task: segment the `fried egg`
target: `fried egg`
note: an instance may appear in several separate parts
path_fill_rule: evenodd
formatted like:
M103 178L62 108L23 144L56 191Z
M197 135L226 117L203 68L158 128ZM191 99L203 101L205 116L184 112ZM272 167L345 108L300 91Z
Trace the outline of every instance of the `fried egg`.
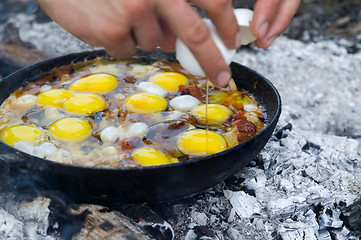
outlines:
M118 81L118 79L113 75L105 73L93 73L95 74L88 75L83 77L76 81L71 85L69 89L72 90L80 91L85 92L89 92L103 94L107 93L113 90L117 87Z
M51 137L55 139L67 142L79 142L84 140L88 138L90 135L92 131L92 127L91 126L87 121L80 118L72 117L68 117L70 118L63 118L56 121L50 125L49 132Z
M189 83L188 78L185 76L179 73L173 72L163 72L154 75L149 78L149 82L152 82L158 85L167 91L175 91L178 89L179 85L188 85Z
M84 114L91 115L95 113L103 110L106 109L106 104L105 99L101 96L97 94L93 93L75 93L72 97L63 102L63 109L69 112L76 114Z
M143 114L151 114L159 112L166 110L166 109L168 105L167 101L162 97L155 94L149 93L137 93L128 97L125 101L125 107L131 112Z
M169 102L169 103L171 107L175 110L180 111L189 111L201 103L198 99L190 95L183 95L175 97Z
M223 105L217 104L208 104L208 124L210 125L221 124L225 122L229 116L233 114L232 110L231 110L227 107ZM191 114L194 115L201 124L206 124L206 104L202 104L195 107L191 110Z
M211 131L207 131L202 129L193 129L195 130L190 130L186 132L181 135L177 142L177 146L180 151L185 154L200 156L205 156L217 153L226 150L227 145L223 137L215 132Z
M2 131L0 136L1 140L11 146L15 143L20 141L28 143L33 144L42 137L43 134L42 130L38 127L29 125L14 125L16 126L5 127Z
M152 166L156 165L169 164L175 161L173 160L172 160L165 155L165 154L158 150L154 148L148 147L142 147L137 149L131 153L131 156L135 162L139 163L142 166Z
M53 89L46 91L40 93L37 97L37 103L40 105L46 106L61 107L64 101L70 98L74 95L74 92L64 89L58 88L60 89Z

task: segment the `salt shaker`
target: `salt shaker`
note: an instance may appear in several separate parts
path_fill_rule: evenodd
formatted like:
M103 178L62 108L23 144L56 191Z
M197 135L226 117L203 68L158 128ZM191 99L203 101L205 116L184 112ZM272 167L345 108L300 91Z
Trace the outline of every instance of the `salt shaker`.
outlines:
M206 76L206 75L197 61L187 46L178 38L176 41L176 57L182 67L192 74L202 76ZM251 32L250 28L252 20L253 15L253 11L248 9L234 9L234 11L241 34L242 38L242 45L246 45L252 42L256 39ZM225 61L228 65L231 63L233 57L236 52L236 49L228 49L220 38L213 23L208 19L203 19L210 31L213 39L216 45L219 49L222 54Z

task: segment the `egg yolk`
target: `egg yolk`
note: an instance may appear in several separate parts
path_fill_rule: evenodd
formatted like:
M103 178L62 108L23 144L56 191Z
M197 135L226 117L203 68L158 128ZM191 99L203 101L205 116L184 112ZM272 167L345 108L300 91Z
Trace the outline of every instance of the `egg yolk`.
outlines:
M208 104L208 117L207 115L209 125L221 124L225 122L229 116L233 114L232 110L223 105L217 104ZM206 124L206 104L202 104L197 106L192 109L192 113L197 119L201 124Z
M195 130L190 130L186 132L181 135L177 142L177 146L180 151L185 154L192 155L201 156L205 156L217 153L225 150L227 146L224 138L220 135L212 131L208 131L201 129L197 129Z
M70 98L74 95L74 93L66 89L53 89L40 93L37 97L37 103L40 105L46 105L56 107L61 107L64 101Z
M69 90L74 90L86 92L90 92L102 94L108 93L116 88L118 83L118 79L114 76L110 74L102 73L96 73L81 78L73 83L70 87Z
M135 94L130 96L126 99L125 103L125 107L130 111L136 113L146 114L150 114L159 112L163 111L167 108L168 104L166 100L162 97L158 95L150 93L137 93Z
M23 141L29 143L34 144L36 140L38 140L42 135L42 130L39 128L34 126L28 125L14 125L16 126L5 127L2 131L0 136L1 140L11 146L15 143L21 141Z
M173 72L162 72L164 73L160 73L156 74L151 77L150 77L149 81L154 83L158 85L168 91L174 91L178 89L179 85L188 85L189 83L187 77L179 73Z
M218 92L212 93L209 97L209 101L215 103L217 103L228 106L234 109L239 110L243 109L243 106L248 104L257 105L256 101L246 94L237 91L237 92L228 93L224 92Z
M141 147L143 148L139 148L134 151L133 151L131 155L134 161L139 163L142 166L150 166L166 164L168 164L174 162L165 155L165 154L158 150L150 147Z
M82 141L86 139L90 136L92 129L91 125L85 120L78 118L72 117L68 117L70 118L66 118L60 119L51 124L49 131L50 135L55 139L67 142L78 142Z
M72 97L63 102L63 109L69 112L77 114L84 114L91 115L95 113L103 110L106 109L106 104L105 99L101 96L97 94L93 93L75 93Z

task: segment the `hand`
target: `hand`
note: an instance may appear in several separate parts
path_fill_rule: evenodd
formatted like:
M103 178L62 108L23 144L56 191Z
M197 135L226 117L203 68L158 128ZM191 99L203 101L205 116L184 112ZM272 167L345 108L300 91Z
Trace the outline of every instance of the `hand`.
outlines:
M251 28L252 32L258 39L253 43L257 46L261 48L266 49L271 46L275 39L286 29L292 18L296 12L301 0L258 0L254 8L254 14Z
M190 49L211 81L216 85L225 86L228 82L231 76L230 70L212 39L209 31L205 24L188 3L193 3L205 11L216 27L221 38L227 47L234 49L239 47L241 40L233 10L231 0L154 0L62 0L58 1L52 0L38 0L38 2L49 16L61 26L75 36L93 46L103 46L110 55L122 58L131 57L135 52L137 46L146 51L150 51L159 46L166 51L173 51L175 47L175 40L178 36Z

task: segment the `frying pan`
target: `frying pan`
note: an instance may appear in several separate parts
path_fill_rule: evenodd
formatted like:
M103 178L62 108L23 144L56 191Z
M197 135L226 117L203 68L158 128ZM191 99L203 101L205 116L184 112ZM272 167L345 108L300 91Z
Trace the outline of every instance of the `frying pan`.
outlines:
M281 102L279 94L271 82L256 72L244 66L233 62L231 66L232 74L238 88L247 90L254 95L259 103L264 107L267 124L265 129L249 140L225 151L209 156L193 160L166 165L132 168L113 169L109 168L95 168L69 165L35 157L20 151L0 141L0 164L9 171L24 172L40 181L49 189L61 190L73 199L86 202L104 202L115 201L124 203L158 202L177 199L192 195L203 191L226 179L244 167L260 152L271 136L273 132L281 112ZM98 50L67 55L47 60L22 69L8 76L0 82L0 104L4 101L10 94L20 87L51 73L56 68L79 62L101 58L110 58L104 51ZM171 61L176 61L173 54L165 53L160 50L150 52L138 51L135 57L144 57L150 59L165 59Z

